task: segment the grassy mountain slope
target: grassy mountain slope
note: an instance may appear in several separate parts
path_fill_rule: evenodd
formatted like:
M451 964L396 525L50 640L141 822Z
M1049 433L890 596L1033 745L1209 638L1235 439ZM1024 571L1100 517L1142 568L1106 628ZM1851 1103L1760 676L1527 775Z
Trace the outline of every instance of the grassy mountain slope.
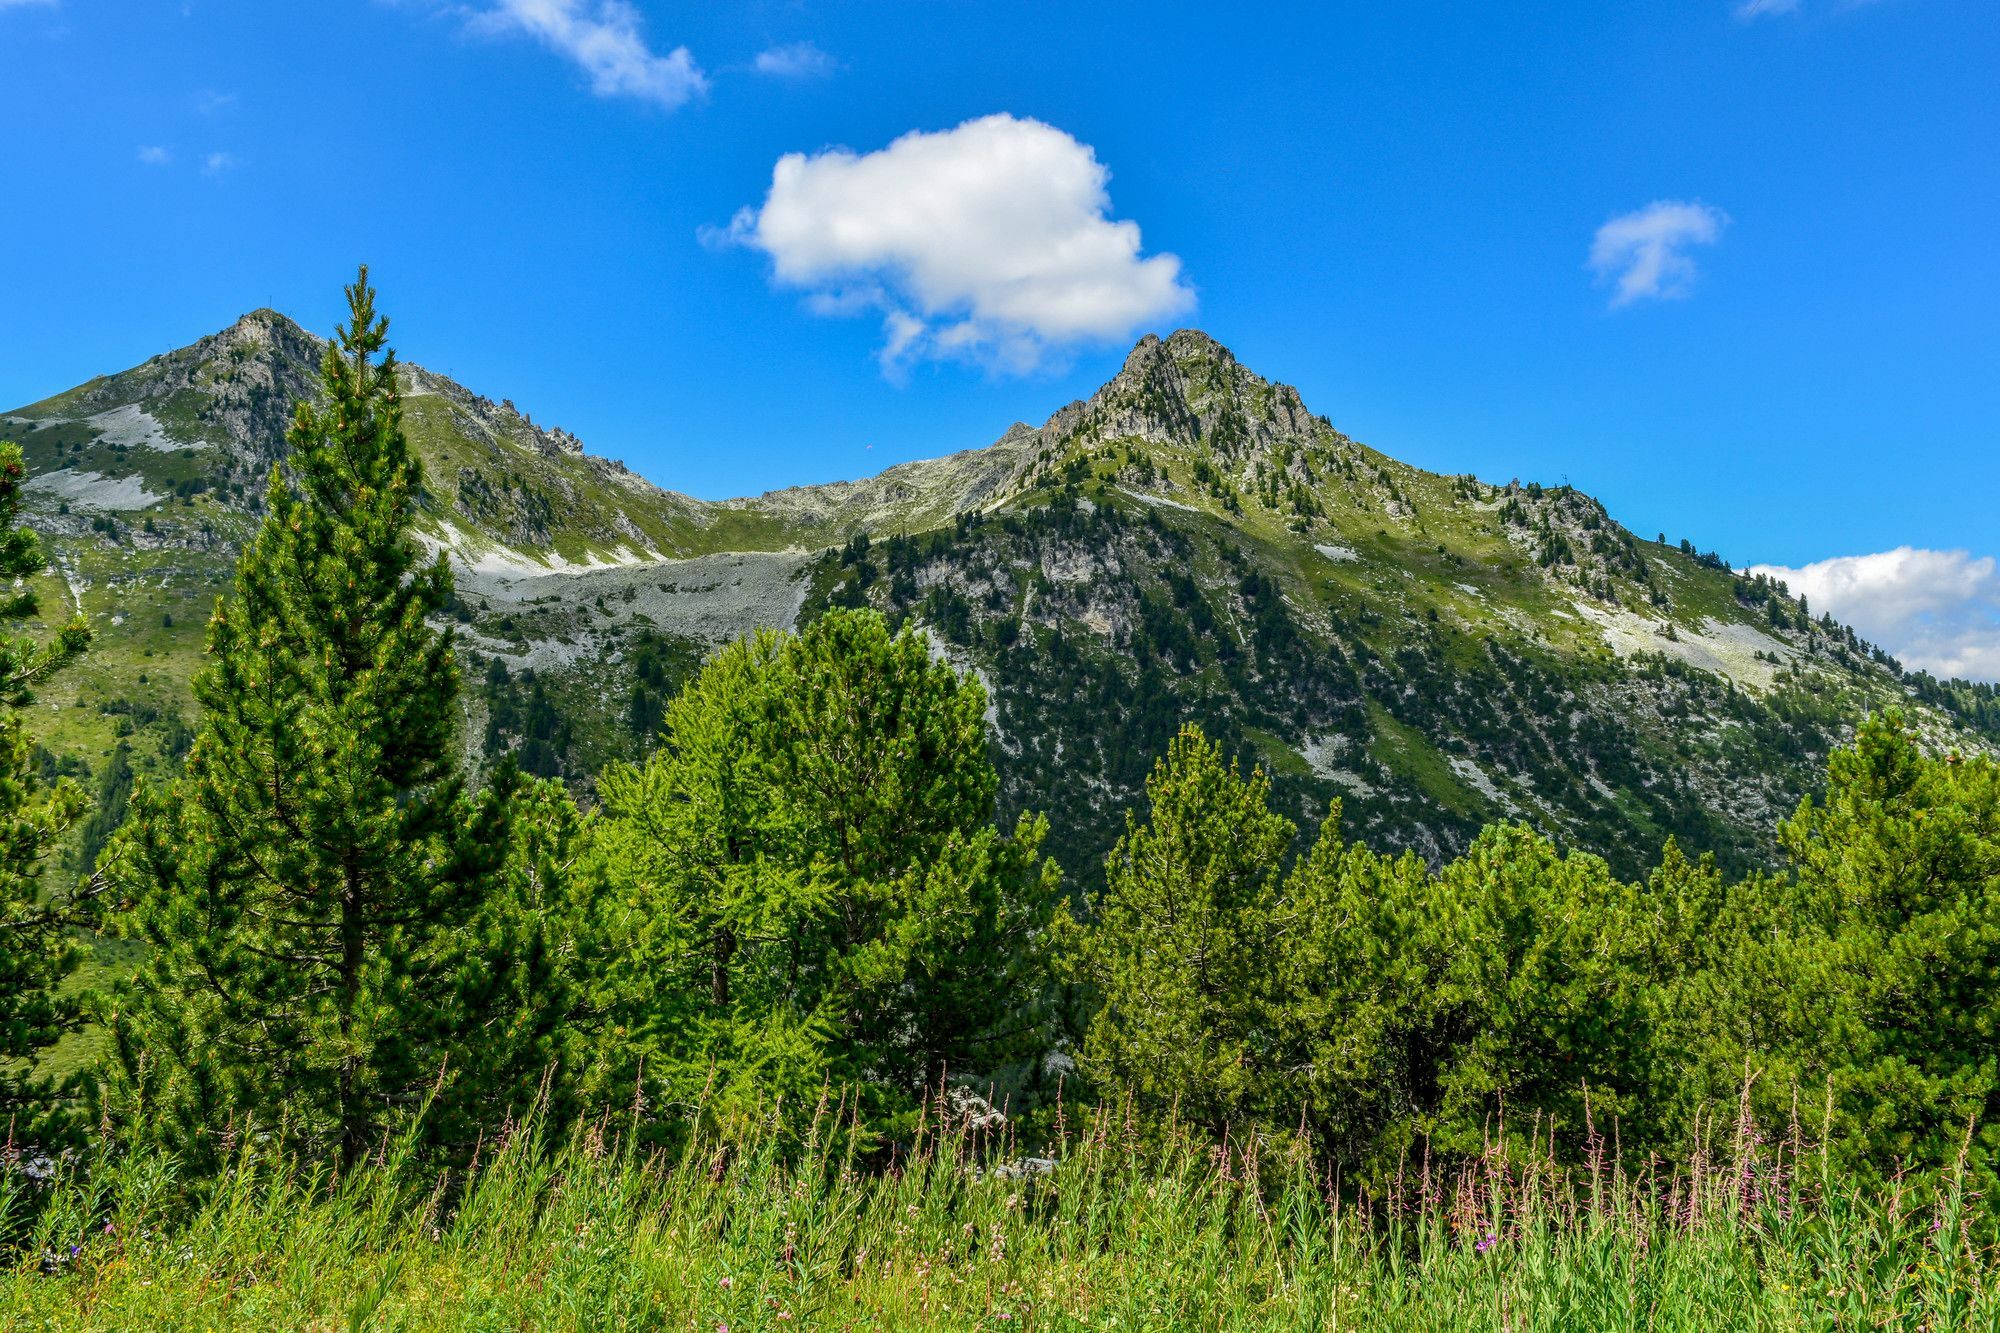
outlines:
M518 750L529 767L585 782L603 761L643 747L666 697L712 645L759 624L792 625L831 604L869 604L931 628L944 652L988 681L1007 804L1049 809L1069 864L1087 869L1173 728L1192 717L1271 770L1291 811L1310 823L1338 796L1353 830L1435 855L1457 849L1483 821L1524 817L1633 871L1671 834L1740 863L1761 856L1770 823L1814 786L1825 753L1866 709L1901 701L1942 745L1984 745L2000 734L2000 711L1985 691L1948 692L1901 670L1783 592L1687 548L1637 540L1583 493L1424 473L1353 441L1203 334L1144 339L1102 391L984 449L900 466L873 478L711 503L661 489L524 415L413 365L405 368L409 428L427 467L426 534L461 564L459 621L477 662L466 743L473 758ZM32 470L33 521L50 539L49 597L77 601L101 631L91 662L45 697L47 745L99 769L122 739L142 772L166 762L183 733L203 620L261 506L262 484L324 344L279 315L262 310L191 346L0 417L0 435L22 441Z

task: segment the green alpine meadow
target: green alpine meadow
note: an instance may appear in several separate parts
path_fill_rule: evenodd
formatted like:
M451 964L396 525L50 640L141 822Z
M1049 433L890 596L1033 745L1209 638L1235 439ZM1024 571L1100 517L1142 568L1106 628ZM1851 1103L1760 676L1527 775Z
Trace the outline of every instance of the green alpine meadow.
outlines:
M670 495L396 359L365 268L328 342L262 314L192 348L11 414L0 465L14 593L0 799L9 1156L0 1183L0 1321L17 1328L825 1327L1982 1328L2000 1322L2000 1047L2000 704L1991 688L1913 675L1773 582L1621 529L1580 492L1421 474L1352 442L1199 333L1143 342L1104 391L988 448L857 484L707 506ZM145 499L83 518L82 495ZM165 489L190 458L208 484Z

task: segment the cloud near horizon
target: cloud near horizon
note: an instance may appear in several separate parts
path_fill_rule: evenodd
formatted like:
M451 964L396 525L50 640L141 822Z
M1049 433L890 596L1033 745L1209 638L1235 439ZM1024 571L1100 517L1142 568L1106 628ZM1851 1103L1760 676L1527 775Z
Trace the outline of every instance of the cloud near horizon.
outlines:
M1044 122L997 113L938 132L912 131L873 153L837 148L780 158L763 205L740 210L726 231L707 230L704 241L749 247L770 256L778 283L805 291L809 308L826 316L875 312L883 321L882 365L894 376L919 359L968 359L998 370L1025 373L1077 345L1125 337L1143 324L1188 312L1196 301L1173 254L1143 256L1138 224L1110 218L1109 173L1090 146Z
M1687 252L1689 246L1715 244L1730 219L1720 210L1698 202L1662 200L1607 221L1596 231L1588 262L1600 281L1615 284L1611 304L1615 308L1646 299L1673 299L1687 295L1698 269Z
M1879 553L1826 559L1795 568L1758 564L1749 571L1783 581L1796 594L1803 595L1815 614L1827 611L1910 666L1943 678L2000 681L2000 562L1991 556L1975 557L1965 550L1939 551L1905 546Z
M640 13L626 0L496 0L492 7L475 12L469 20L474 31L490 34L524 33L572 62L589 76L592 91L600 97L630 97L672 111L707 91L708 79L684 45L660 55L645 41Z

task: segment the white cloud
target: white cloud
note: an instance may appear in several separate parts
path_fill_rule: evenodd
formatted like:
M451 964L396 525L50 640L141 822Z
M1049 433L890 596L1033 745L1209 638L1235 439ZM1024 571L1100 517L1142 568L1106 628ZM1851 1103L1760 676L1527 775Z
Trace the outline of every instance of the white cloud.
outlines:
M1783 581L1817 613L1830 612L1909 665L1946 678L2000 680L2000 562L1991 556L1975 557L1965 551L1937 551L1905 547L1885 552L1820 560L1796 569L1769 565L1753 566L1751 570Z
M890 372L923 357L972 359L993 367L1024 372L1071 345L1126 336L1139 325L1191 310L1195 297L1172 253L1142 257L1139 226L1109 217L1108 172L1089 146L1045 123L998 113L940 132L911 132L875 153L838 148L780 158L763 205L739 211L727 232L704 237L750 246L771 256L777 281L809 292L808 307L825 314L876 310L884 319L883 363Z
M204 155L201 171L203 175L212 177L221 175L237 165L237 159L231 153L218 151Z
M763 50L754 58L753 67L758 73L779 78L800 79L827 76L839 67L834 58L808 40Z
M1685 251L1689 246L1715 243L1729 220L1722 211L1701 203L1663 200L1610 220L1596 231L1588 262L1601 281L1616 281L1611 303L1614 308L1648 298L1673 298L1685 295L1696 273L1696 264Z
M162 166L172 163L173 155L169 149L161 146L141 146L137 151L138 160L145 165L154 166Z
M1805 11L1803 0L1739 0L1734 9L1735 17L1740 21L1749 22L1766 17L1796 15ZM1872 7L1883 0L1831 0L1831 8L1841 11L1849 11ZM1816 0L1816 7L1822 7Z
M593 92L605 97L633 97L672 110L706 91L708 80L684 45L662 55L646 44L638 11L626 0L498 0L494 6L473 16L474 29L491 33L523 32L577 64L590 78Z

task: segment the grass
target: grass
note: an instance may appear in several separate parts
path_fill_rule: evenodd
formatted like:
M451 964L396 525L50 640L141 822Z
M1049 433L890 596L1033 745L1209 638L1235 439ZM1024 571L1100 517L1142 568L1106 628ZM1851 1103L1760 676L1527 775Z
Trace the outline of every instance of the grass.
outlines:
M0 1220L13 1246L0 1280L0 1327L50 1329L560 1329L1005 1328L1090 1329L1968 1329L2000 1326L1995 1254L1968 1239L1977 1230L1957 1189L1866 1195L1831 1177L1814 1154L1752 1148L1715 1164L1629 1173L1601 1161L1567 1172L1494 1154L1449 1174L1413 1165L1371 1202L1338 1190L1298 1152L1205 1150L1183 1135L1139 1136L1122 1116L1101 1112L1063 1136L1044 1175L963 1124L871 1159L850 1122L821 1114L790 1147L768 1128L693 1140L679 1153L639 1156L586 1129L553 1149L531 1133L508 1136L465 1181L375 1163L336 1183L326 1174L245 1156L222 1181L190 1191L163 1157L102 1157L37 1188L17 1168L0 1179Z
M1366 706L1374 738L1370 752L1393 773L1411 780L1440 807L1470 817L1479 817L1489 813L1484 802L1460 781L1441 752L1423 732L1391 716L1379 703L1371 699Z

